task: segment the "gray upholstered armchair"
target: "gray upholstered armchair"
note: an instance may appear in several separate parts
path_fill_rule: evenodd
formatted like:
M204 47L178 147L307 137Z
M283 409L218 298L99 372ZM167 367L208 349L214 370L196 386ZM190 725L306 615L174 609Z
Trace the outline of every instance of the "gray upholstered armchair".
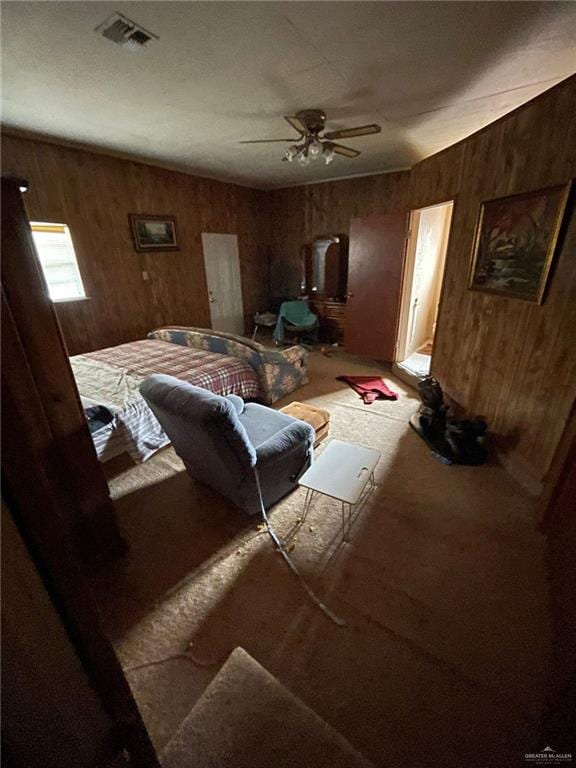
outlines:
M141 393L168 436L191 476L221 493L249 514L258 513L260 507L255 468L257 468L264 504L267 509L296 487L298 477L310 465L313 455L314 431L310 425L267 407L253 403L245 403L241 398L234 395L223 397L170 376L157 374L145 379L140 386Z

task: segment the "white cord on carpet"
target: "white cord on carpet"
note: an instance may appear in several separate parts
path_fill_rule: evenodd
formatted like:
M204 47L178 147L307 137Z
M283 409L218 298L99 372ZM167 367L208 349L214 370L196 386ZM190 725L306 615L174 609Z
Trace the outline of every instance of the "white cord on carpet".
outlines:
M217 666L220 662L216 661L204 661L200 660L191 653L191 651L185 651L179 653L171 654L167 656L157 659L129 666L123 668L123 672L130 672L153 666L164 664L165 662L179 659L183 659L191 662L196 666L206 668Z
M332 612L317 596L300 573L288 554L282 542L271 525L264 506L259 477L256 467L253 468L256 481L262 517L268 533L289 567L299 580L310 599L321 609L326 616L338 626L346 626L345 621ZM191 662L199 667L211 667L216 666L218 662L203 661L196 658L190 650L173 654L162 658L125 667L123 672L131 672L152 666L159 665L172 660L183 659Z
M258 472L256 466L253 467L256 480L262 516L270 537L277 547L289 567L299 579L304 589L310 598L325 614L329 618L338 626L346 626L345 621L332 612L317 596L300 573L288 554L278 536L269 521L265 508L263 500Z

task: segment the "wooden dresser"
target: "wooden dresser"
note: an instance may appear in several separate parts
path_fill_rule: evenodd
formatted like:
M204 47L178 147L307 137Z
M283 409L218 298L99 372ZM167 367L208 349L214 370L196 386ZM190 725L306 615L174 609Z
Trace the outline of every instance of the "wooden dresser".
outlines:
M318 315L319 319L320 333L321 340L330 343L336 343L343 344L344 340L344 327L346 303L343 301L339 301L319 299L310 299L309 304L311 311Z

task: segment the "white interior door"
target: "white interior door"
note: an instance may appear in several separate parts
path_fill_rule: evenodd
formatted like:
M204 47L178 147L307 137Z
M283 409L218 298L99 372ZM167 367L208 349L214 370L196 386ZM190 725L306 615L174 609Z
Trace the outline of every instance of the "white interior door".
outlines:
M240 335L244 335L244 318L241 279L237 235L202 233L202 241L208 293L210 305L211 323L212 329Z

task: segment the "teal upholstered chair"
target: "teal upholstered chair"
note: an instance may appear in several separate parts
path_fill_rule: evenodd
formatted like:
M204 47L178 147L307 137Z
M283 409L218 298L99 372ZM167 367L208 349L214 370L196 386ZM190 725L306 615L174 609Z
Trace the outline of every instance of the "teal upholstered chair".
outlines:
M281 305L275 330L273 335L276 342L280 343L284 342L286 333L295 334L300 339L306 337L316 342L318 341L318 329L319 325L317 315L311 312L307 303L303 300L284 301Z

